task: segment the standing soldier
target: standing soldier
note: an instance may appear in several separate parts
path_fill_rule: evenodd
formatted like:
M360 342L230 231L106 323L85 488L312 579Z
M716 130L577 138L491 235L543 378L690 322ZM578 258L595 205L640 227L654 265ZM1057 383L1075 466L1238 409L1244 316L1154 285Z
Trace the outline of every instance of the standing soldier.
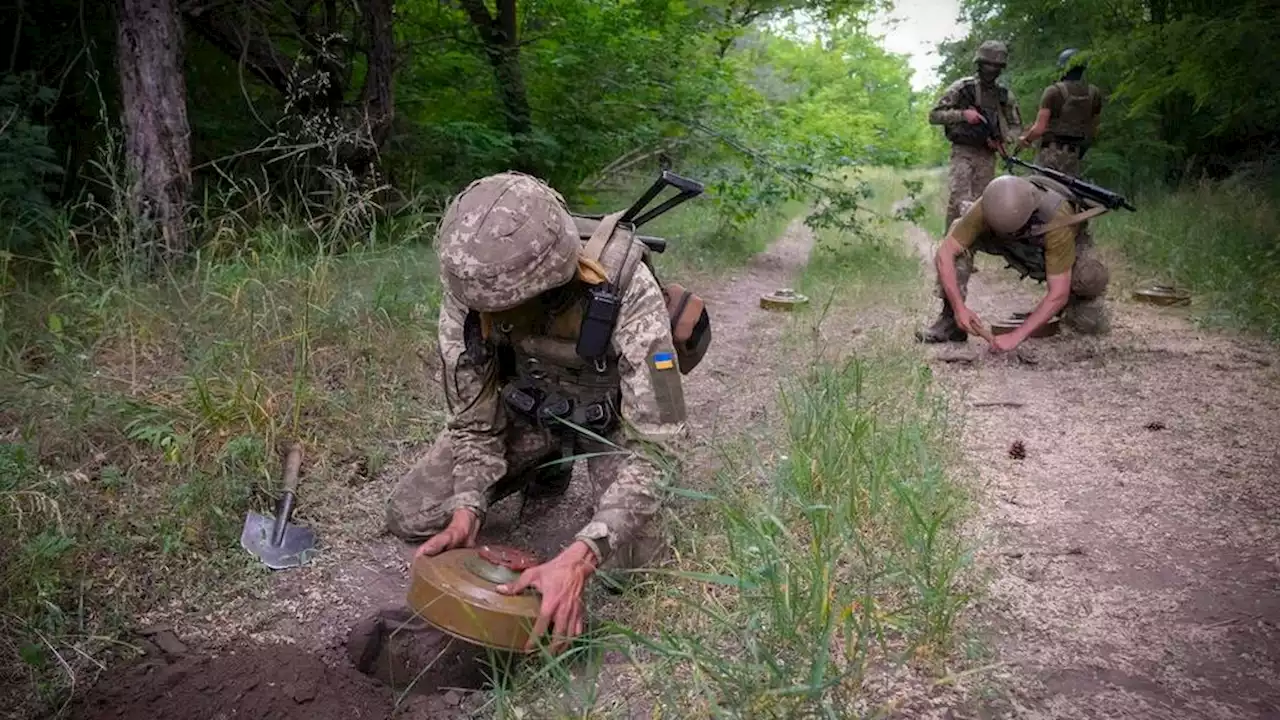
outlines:
M979 74L958 80L947 89L929 115L930 124L943 125L946 137L952 144L949 172L949 194L944 233L962 213L962 204L973 202L994 177L996 156L1007 142L1012 142L1021 130L1021 120L1014 93L995 83L1007 64L1008 50L1002 41L984 41L973 57ZM964 340L966 335L956 326L952 306L939 286L936 291L943 304L940 316L930 327L915 334L919 341L932 343ZM973 253L967 252L957 260L967 275L973 268ZM988 122L993 123L999 139L992 138Z
M1067 69L1060 80L1044 90L1035 124L1018 140L1018 149L1025 148L1040 138L1040 146L1036 158L1038 164L1078 177L1081 159L1096 136L1103 102L1100 90L1082 79L1087 65L1082 58L1077 58L1078 50L1071 48L1063 51L1058 58L1058 67Z
M587 472L598 494L594 515L555 558L523 572L518 580L498 592L518 593L530 586L541 592L541 611L533 636L553 627L557 646L583 631L583 587L598 568L624 570L648 565L664 546L653 519L659 508L660 466L646 448L660 451L684 432L685 404L667 307L657 281L640 257L641 245L629 235L592 256L597 237L609 239L618 215L606 217L586 248L561 195L534 177L509 171L476 181L451 202L439 226L437 245L445 288L438 328L442 380L449 409L445 428L423 457L397 482L387 509L387 528L398 537L421 543L417 555L434 555L453 548L472 547L489 507L507 494L531 489L545 495L564 492L575 455L587 454ZM594 289L608 286L617 322L600 334ZM557 473L538 470L554 460L562 460ZM584 347L599 345L599 354L583 357ZM606 438L613 448L591 438Z

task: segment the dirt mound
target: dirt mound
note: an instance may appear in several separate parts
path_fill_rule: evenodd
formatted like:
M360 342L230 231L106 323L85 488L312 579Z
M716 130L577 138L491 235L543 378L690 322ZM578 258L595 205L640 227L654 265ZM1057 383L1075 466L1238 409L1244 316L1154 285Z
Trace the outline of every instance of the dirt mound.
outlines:
M77 720L127 720L232 718L334 720L391 717L395 697L391 691L353 669L330 667L317 658L289 645L246 647L210 656L184 658L168 665L143 664L102 679L74 714Z

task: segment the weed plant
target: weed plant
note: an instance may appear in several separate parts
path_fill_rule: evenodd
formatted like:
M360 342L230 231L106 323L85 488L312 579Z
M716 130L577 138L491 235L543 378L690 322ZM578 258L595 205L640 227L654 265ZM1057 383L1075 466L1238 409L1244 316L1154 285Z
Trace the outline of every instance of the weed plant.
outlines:
M1274 220L1280 208L1280 183L1264 184L1251 177L1237 177L1221 183L1203 183L1175 193L1155 192L1140 195L1135 203L1140 211L1112 213L1098 222L1100 242L1119 248L1134 266L1140 282L1179 285L1194 292L1193 308L1209 325L1253 331L1275 341L1280 339L1280 230Z

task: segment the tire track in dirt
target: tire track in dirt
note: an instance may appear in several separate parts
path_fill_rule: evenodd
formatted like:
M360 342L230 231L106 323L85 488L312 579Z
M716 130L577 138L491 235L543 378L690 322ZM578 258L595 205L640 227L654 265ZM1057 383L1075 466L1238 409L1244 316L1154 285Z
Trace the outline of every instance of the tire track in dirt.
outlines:
M146 711L135 706L149 697L164 698L168 718L185 707L198 716L226 689L225 706L256 698L247 692L273 693L273 657L290 658L293 676L304 661L311 676L325 675L322 684L361 689L361 699L351 699L377 718L382 711L369 705L368 679L356 672L347 657L346 639L352 626L377 609L402 607L409 584L408 563L414 549L382 531L382 508L395 480L427 446L423 445L405 452L375 481L351 491L350 523L340 528L318 529L324 551L308 566L269 576L264 584L248 587L230 602L196 618L176 607L159 611L143 623L167 622L198 652L158 673L136 669L122 672L85 706L82 717L108 716L117 711ZM691 429L689 472L710 472L713 446L722 431L738 434L744 426L763 422L774 402L775 381L773 370L782 352L780 340L788 320L759 308L759 296L790 284L808 260L814 236L798 219L771 246L718 286L702 287L685 279L704 299L712 316L713 343L701 366L684 382ZM400 718L468 717L467 706L479 698L468 691L482 687L485 653L461 642L442 640L437 633L423 633L410 640L408 652L423 665L435 660L432 670L420 678ZM520 497L507 498L492 509L480 539L523 545L549 556L558 551L591 516L594 494L581 463L570 488L562 498L520 508ZM248 691L243 681L198 678L219 658L241 658L212 665L253 679ZM290 718L289 702L273 704L274 717ZM307 703L298 700L296 718L312 716ZM202 702L183 703L180 694L189 691ZM392 690L385 690L389 708Z
M951 388L967 398L963 441L967 462L978 477L982 499L977 525L980 565L992 575L989 592L979 609L999 658L1015 670L1005 683L1001 716L1037 718L1280 718L1280 371L1273 348L1261 343L1195 329L1183 310L1150 308L1130 301L1114 283L1109 301L1114 325L1110 336L1091 338L1070 333L1032 342L1031 362L985 356L985 344L974 339L964 351L974 362L937 364L939 374ZM970 284L970 302L987 319L1033 307L1043 289L988 262ZM1025 443L1026 460L1013 460L1007 452L1015 439ZM918 228L908 242L933 253L930 241ZM953 346L933 351L937 357L958 354Z

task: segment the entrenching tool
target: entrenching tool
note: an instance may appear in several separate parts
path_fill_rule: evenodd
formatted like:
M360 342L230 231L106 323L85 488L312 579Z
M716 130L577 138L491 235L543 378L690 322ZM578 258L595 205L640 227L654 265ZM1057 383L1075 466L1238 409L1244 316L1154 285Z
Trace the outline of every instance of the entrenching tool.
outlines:
M309 560L315 548L316 540L312 530L288 523L295 504L295 495L302 458L302 446L296 442L290 449L285 463L282 494L277 503L275 515L271 517L250 511L247 515L240 541L242 546L251 554L257 557L269 568L281 569L301 566Z

